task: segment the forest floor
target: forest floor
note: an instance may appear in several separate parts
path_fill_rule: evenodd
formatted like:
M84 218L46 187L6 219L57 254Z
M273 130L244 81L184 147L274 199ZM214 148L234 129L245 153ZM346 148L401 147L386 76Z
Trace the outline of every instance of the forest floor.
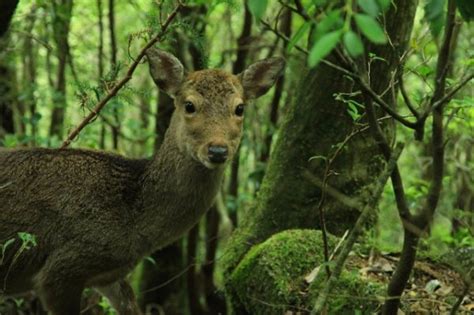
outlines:
M399 315L410 314L450 314L453 305L458 301L460 296L464 297L456 314L474 314L474 289L464 296L465 286L462 275L455 271L450 267L439 262L432 261L428 259L419 259L415 264L412 275L402 298L403 311L399 311ZM391 254L364 255L353 251L346 263L347 270L358 272L360 277L366 278L368 282L375 283L385 286L389 281L399 259L397 255ZM0 315L23 315L44 314L34 295L30 295L20 303L10 300L9 306L0 304ZM96 293L87 299L86 314L110 314L110 308L101 306L101 299ZM286 314L295 314L291 312Z
M454 304L458 301L460 296L463 296L466 286L461 275L448 266L441 263L432 261L428 259L421 259L416 262L411 276L406 289L402 298L403 308L406 311L398 314L449 314ZM359 270L360 275L369 281L384 284L388 283L399 259L397 255L386 254L370 255L353 254L347 262L348 269L355 270ZM474 291L471 287L471 291L465 295L458 310L457 314L474 314Z

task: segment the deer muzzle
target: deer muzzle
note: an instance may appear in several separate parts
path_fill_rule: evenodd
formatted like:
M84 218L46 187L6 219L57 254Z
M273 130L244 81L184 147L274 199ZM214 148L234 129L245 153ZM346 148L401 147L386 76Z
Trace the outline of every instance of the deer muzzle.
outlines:
M228 148L227 146L217 145L212 145L208 147L208 157L210 162L218 164L224 163L227 159L228 155Z

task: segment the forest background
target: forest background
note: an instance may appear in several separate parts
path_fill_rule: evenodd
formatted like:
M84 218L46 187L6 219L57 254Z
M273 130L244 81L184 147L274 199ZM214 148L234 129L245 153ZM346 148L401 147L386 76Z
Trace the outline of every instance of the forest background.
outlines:
M263 314L353 310L357 312L407 310L472 311L472 272L474 247L473 150L473 77L474 5L467 0L386 1L262 0L159 1L141 0L38 0L26 1L2 0L0 7L0 147L77 147L105 150L136 158L150 156L159 148L173 110L172 99L158 91L149 76L146 61L136 59L141 49L159 32L169 14L178 7L180 11L156 46L176 54L188 70L223 68L238 74L255 60L283 55L287 62L285 72L271 92L247 107L243 139L236 160L228 167L221 194L205 218L180 241L146 258L131 276L142 307L149 313L184 314L250 313ZM0 299L0 309L26 313L42 313L34 295L21 299ZM107 302L90 290L85 296L84 309L92 315L112 312ZM89 114L91 119L77 129Z

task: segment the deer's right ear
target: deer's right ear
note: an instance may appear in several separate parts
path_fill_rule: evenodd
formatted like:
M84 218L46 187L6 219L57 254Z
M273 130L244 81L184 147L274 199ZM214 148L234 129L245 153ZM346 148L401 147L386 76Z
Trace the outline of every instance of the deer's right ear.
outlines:
M146 55L149 62L149 66L150 74L157 86L163 91L174 98L183 80L184 74L184 67L178 59L170 53L151 47L146 51Z

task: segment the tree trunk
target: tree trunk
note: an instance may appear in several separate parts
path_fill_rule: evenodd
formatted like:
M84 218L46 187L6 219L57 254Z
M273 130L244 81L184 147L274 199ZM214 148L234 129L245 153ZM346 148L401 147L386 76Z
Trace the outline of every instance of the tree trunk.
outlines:
M250 39L252 28L252 24L253 18L247 6L247 0L244 0L244 20L241 33L237 41L237 56L235 61L233 64L232 73L237 74L245 70L246 62L249 51ZM237 201L238 199L239 175L240 157L240 146L236 153L233 161L231 165L231 173L229 183L229 189L227 197L233 199L233 204L238 205ZM230 217L234 226L237 226L237 208L233 209L230 209Z
M270 107L269 122L269 129L266 133L264 145L260 157L260 162L266 163L270 155L270 151L274 133L274 130L276 130L278 121L279 113L279 107L282 97L285 84L285 75L281 75L283 76L276 82L274 95L273 96ZM290 9L286 9L283 14L281 20L280 30L287 38L291 37L292 12ZM284 42L282 48L284 54L288 46L288 42Z
M10 25L11 20L18 4L19 0L2 0L0 3L0 38L4 36L6 33Z
M298 95L290 106L279 131L280 136L275 144L257 200L255 208L245 212L247 215L232 236L222 260L225 273L223 278L228 279L237 265L253 244L258 244L279 231L294 228L319 228L318 205L322 195L321 189L308 181L308 171L312 178L323 180L326 166L325 160L334 154L335 150L357 127L349 115L345 104L336 100L334 94L352 92L358 89L337 70L322 63L320 66L307 72L300 84ZM344 194L353 197L364 197L364 192L378 177L383 168L383 162L377 144L366 131L351 136L330 167L333 174L329 179L328 184ZM384 90L391 83L389 74L399 67L399 55L404 51L410 35L417 1L401 0L395 3L396 10L392 8L386 15L387 30L393 46L366 47L366 51L371 51L388 62L373 61L371 79L377 92ZM337 200L327 197L322 207L325 215L327 229L332 233L339 234L350 228L360 214L358 210L350 208ZM334 56L329 59L337 64L338 60ZM232 287L227 283L228 292L232 292ZM385 126L386 131L390 130L389 126ZM386 100L391 103L391 97Z
M118 73L117 64L117 49L115 29L115 0L109 0L108 4L109 6L108 16L109 24L110 41L111 49L110 53L111 61L111 71L114 73ZM119 109L116 105L112 107L113 115L113 125L111 126L112 136L112 146L114 150L118 149L120 131L121 127L121 122L119 113Z
M38 50L36 44L30 36L25 36L23 44L23 79L22 81L23 85L22 90L25 95L24 97L25 107L29 111L30 115L29 123L31 127L31 139L30 144L36 147L37 127L40 116L39 117L36 111L36 100L34 95L36 90L37 54ZM32 33L32 31L36 22L36 6L32 6L32 9L26 17L27 24L26 29L26 33Z
M9 1L2 1L0 4L0 141L5 134L12 134L15 132L13 112L14 99L13 95L15 82L14 77L15 71L12 71L12 67L9 61L6 50L8 43L8 35L7 31L19 0L11 0Z
M103 13L103 7L102 0L97 0L98 25L99 32L98 53L97 60L98 58L98 83L100 87L103 84L102 79L103 81L104 71L104 36ZM105 122L101 121L100 123L99 144L100 149L105 150Z
M62 137L64 130L64 123L66 104L66 70L68 51L68 37L72 13L73 1L71 0L55 0L53 3L53 12L54 10L53 25L54 39L56 43L56 51L58 60L57 73L57 80L55 85L55 89L53 97L53 109L50 128L50 136Z
M12 64L3 48L6 47L8 39L3 36L0 40L0 61L0 140L7 134L14 134L15 130L14 115L13 108L16 102L15 79L15 72ZM2 140L0 143L2 146Z

